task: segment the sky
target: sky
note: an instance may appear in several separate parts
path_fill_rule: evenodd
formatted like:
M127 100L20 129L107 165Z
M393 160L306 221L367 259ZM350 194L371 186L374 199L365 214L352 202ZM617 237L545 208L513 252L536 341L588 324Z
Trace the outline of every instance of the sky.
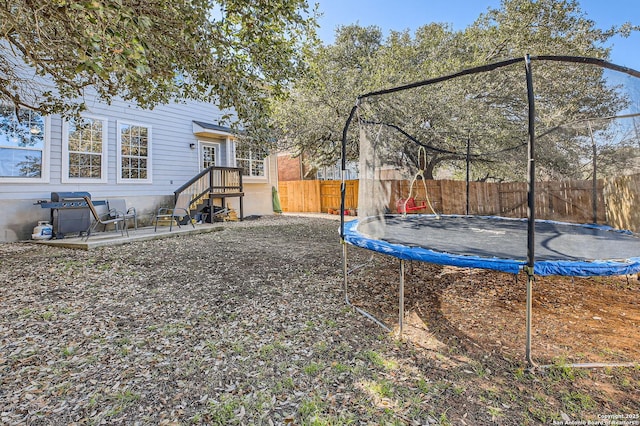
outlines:
M324 15L319 19L318 35L327 44L333 43L336 28L342 25L357 24L363 26L378 25L386 36L390 30L402 31L407 29L412 31L423 25L433 22L450 24L454 30L462 30L475 21L479 15L486 12L488 8L499 8L501 0L309 0L310 4L318 3L320 12ZM579 0L580 7L587 17L595 22L598 28L607 29L614 25L620 25L626 22L630 22L635 25L640 25L640 0ZM617 37L611 40L612 47L611 62L640 71L640 31L627 38Z

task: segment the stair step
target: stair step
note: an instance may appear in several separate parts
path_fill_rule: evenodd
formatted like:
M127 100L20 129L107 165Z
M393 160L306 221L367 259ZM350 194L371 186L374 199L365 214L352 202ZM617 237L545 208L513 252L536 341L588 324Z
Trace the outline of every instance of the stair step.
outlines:
M173 226L177 226L177 221L174 219L164 218L162 218L157 221L157 225L160 226L168 226L172 225Z

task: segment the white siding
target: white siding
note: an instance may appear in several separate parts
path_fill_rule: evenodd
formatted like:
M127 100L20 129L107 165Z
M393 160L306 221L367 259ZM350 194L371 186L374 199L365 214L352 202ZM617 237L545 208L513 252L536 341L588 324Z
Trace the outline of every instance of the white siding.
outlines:
M50 122L50 184L9 183L0 184L0 199L13 199L17 193L21 198L34 199L49 198L51 192L70 191L87 191L98 197L136 195L142 191L146 195L163 195L170 194L199 171L198 151L190 149L189 143L197 143L198 138L193 134L192 120L215 122L220 115L220 111L213 105L195 102L171 104L157 107L153 110L144 110L121 101L115 101L110 106L94 102L88 102L88 113L106 117L108 121L108 176L107 183L78 184L61 182L62 165L62 120L60 116L52 116ZM117 119L149 125L152 129L152 184L116 184L117 159L116 146L117 129L116 125ZM224 155L224 165L228 159ZM226 146L221 151L226 152Z
M214 105L197 102L177 103L159 106L152 110L146 110L116 99L109 106L89 98L86 113L107 118L108 136L108 146L107 155L108 167L106 183L62 183L62 117L50 116L50 140L49 183L0 183L0 203L3 213L0 218L0 241L9 241L29 238L31 230L38 220L49 219L49 210L33 205L36 201L50 199L51 192L89 191L94 199L123 198L130 200L145 197L145 210L142 214L150 214L156 207L151 200L156 199L158 204L164 203L173 192L199 172L199 150L190 148L189 144L208 139L193 135L193 120L216 124L221 113ZM117 120L137 123L151 127L152 183L117 183L117 170L118 158L116 150ZM233 165L227 155L229 151L223 139L221 147L221 165ZM252 211L250 197L245 197L245 205Z

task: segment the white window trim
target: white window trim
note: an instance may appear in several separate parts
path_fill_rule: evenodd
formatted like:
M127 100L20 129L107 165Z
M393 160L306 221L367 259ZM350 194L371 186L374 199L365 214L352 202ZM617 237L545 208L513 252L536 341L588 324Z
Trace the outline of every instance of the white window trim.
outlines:
M204 145L215 145L215 156L214 161L217 167L221 167L221 143L203 140L198 140L198 164L200 171L204 170L202 162L203 158Z
M265 157L264 162L264 167L265 175L263 176L253 176L243 175L242 177L243 183L265 183L269 182L269 165L268 158L270 157Z
M263 161L264 172L264 176L260 176L242 175L243 183L266 183L270 181L269 177L270 173L269 166L270 166L269 161L270 156L266 156L261 160L252 160L255 161ZM234 167L238 167L237 162L238 158L237 157L237 149L234 149Z
M50 116L44 116L44 139L43 141L44 145L42 149L42 153L41 178L11 177L0 177L0 183L50 183L50 164L51 158L50 154L51 146L51 120Z
M116 183L139 184L148 184L152 183L152 126L147 124L123 120L116 120L116 137L117 141L116 152L116 160L117 164L116 171ZM138 179L122 178L122 145L120 129L121 125L127 125L145 127L148 129L147 165L147 179Z
M64 119L62 126L62 177L61 179L62 183L108 183L108 119L104 117L96 116L88 114L82 114L82 118L89 118L97 121L101 121L103 126L102 135L102 151L101 174L101 178L77 178L69 177L69 142L68 138L69 122Z

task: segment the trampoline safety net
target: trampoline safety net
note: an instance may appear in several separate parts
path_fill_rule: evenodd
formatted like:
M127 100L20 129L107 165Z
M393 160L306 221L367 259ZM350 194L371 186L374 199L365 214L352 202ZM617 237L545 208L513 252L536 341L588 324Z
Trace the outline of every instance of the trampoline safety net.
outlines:
M357 162L359 175L358 221L342 223L341 232L345 242L405 259L517 273L531 263L537 275L619 275L640 272L640 240L634 232L640 231L640 89L640 72L590 58L560 57L525 57L361 96L349 120L344 134L357 134L357 150L345 146L348 139L343 140L343 153L359 152L358 158L344 158L342 163Z

